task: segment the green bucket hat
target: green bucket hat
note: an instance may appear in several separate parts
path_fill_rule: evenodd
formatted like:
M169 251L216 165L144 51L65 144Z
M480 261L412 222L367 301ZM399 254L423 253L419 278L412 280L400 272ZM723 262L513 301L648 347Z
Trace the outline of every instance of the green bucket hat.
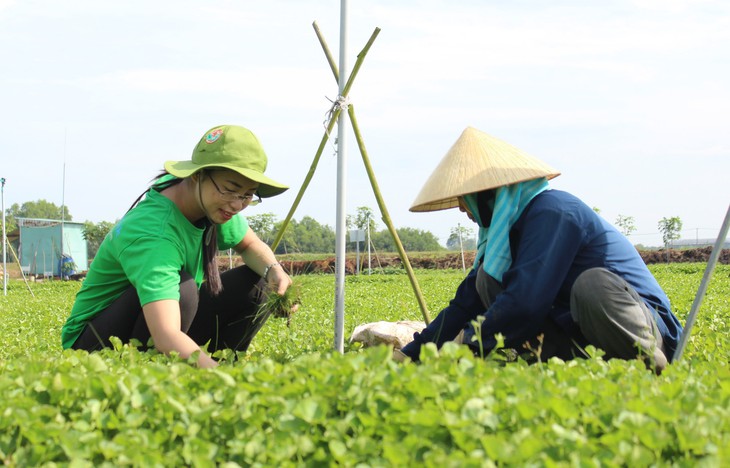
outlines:
M279 195L290 187L281 184L264 175L267 165L267 157L257 137L249 130L240 126L222 125L210 129L201 139L193 151L192 160L178 161L165 161L164 166L165 170L176 177L183 178L188 177L200 170L211 167L230 169L260 184L257 192L260 197L264 198Z

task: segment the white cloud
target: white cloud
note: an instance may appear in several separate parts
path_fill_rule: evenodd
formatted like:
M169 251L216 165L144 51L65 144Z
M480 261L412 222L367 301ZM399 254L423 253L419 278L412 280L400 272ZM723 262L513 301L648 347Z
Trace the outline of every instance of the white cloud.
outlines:
M12 8L17 2L17 0L0 0L0 14L1 14L6 10L8 10Z
M675 14L692 13L701 8L704 9L708 7L715 9L725 9L727 12L727 2L720 0L630 0L632 4L639 8L649 10L655 12L669 12Z
M424 0L417 2L350 2L348 68L376 26L383 28L366 58L350 95L392 217L408 225L437 231L439 215L409 215L406 208L427 176L466 125L473 125L556 165L565 173L558 183L612 214L626 213L653 232L660 216L695 214L696 206L715 203L705 192L720 185L729 169L727 142L730 70L730 1L645 0L526 2ZM108 3L85 0L43 2L0 0L0 41L17 46L0 50L0 61L11 63L0 79L0 102L10 111L0 115L0 128L22 132L28 127L54 136L30 158L41 167L57 167L65 127L69 127L69 163L82 160L89 167L105 166L118 154L146 163L134 186L143 185L161 160L186 153L202 127L225 120L250 121L262 134L278 175L295 183L303 177L322 133L321 121L338 89L310 24L316 19L336 59L339 51L339 2L328 0L250 2L142 1ZM137 191L111 186L117 208L107 216L108 206L87 205L81 196L70 208L81 219L94 209L94 219L113 219ZM151 124L163 126L168 137L163 146L157 141L127 146L126 141L139 140ZM302 212L332 223L332 210L307 202ZM329 178L307 198L332 202ZM16 181L27 164L3 166L4 176ZM323 156L318 181L333 171L334 158ZM679 180L706 180L692 191L676 189ZM357 207L370 202L353 190L348 201ZM74 138L82 132L91 146L75 145ZM18 151L6 137L2 154ZM605 188L621 183L633 190L618 191ZM119 142L99 153L95 148L109 141ZM355 141L350 138L350 154L357 160ZM607 161L621 164L618 169L600 166ZM407 173L414 184L402 184L402 173ZM364 173L353 174L355 187Z
M118 92L132 92L161 93L173 96L180 94L211 96L227 95L246 98L270 105L285 107L298 107L310 102L312 98L302 96L300 100L285 91L295 84L299 87L308 85L312 86L321 81L321 72L297 68L273 68L262 69L255 67L240 71L230 71L217 69L147 70L130 70L83 79L76 82L80 87L95 86Z
M395 37L393 46L376 50L380 59L410 70L412 75L427 74L438 79L465 76L484 78L499 76L499 70L508 67L588 68L644 80L652 76L652 64L658 59L727 42L730 36L727 17L695 16L679 14L659 17L647 17L629 9L620 14L613 12L610 4L597 4L592 8L535 8L515 15L514 11L499 9L490 4L470 8L457 6L434 13L428 9L390 8L381 12L383 18L390 18ZM398 28L413 33L399 35Z

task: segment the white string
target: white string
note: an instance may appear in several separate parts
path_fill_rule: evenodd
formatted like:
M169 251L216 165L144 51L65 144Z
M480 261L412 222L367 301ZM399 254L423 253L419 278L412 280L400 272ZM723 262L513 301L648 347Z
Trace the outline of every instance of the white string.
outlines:
M338 95L338 96L334 101L325 96L332 104L332 105L325 115L326 115L323 125L329 141L333 142L332 143L335 154L336 154L337 150L336 151L337 139L333 141L332 140L328 130L329 125L334 114L338 109L342 112L347 112L348 108L350 104L349 96Z

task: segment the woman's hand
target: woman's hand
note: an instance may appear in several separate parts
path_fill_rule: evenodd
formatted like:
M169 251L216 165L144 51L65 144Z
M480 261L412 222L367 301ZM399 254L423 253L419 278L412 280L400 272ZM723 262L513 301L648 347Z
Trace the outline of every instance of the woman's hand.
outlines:
M267 284L267 290L281 295L285 294L292 284L292 280L277 261L273 252L268 245L261 241L253 231L249 229L240 243L233 247L241 256L245 264L262 276ZM298 305L294 305L291 310L292 313L296 312Z
M399 349L393 349L392 358L395 361L400 363L401 362L410 362L411 360L410 358Z
M269 289L281 295L283 295L291 285L292 281L288 274L287 275L280 263L274 263L266 267L264 278L266 281Z
M266 273L265 278L268 287L270 291L274 291L280 295L284 295L292 284L292 280L279 263L275 263L269 267ZM292 314L298 310L300 304L294 304L291 309Z
M143 312L146 323L157 350L165 354L172 352L177 352L179 356L186 359L196 352L200 351L197 363L199 367L206 368L216 367L218 363L206 353L186 334L181 331L181 315L179 302L175 300L159 300L143 305Z

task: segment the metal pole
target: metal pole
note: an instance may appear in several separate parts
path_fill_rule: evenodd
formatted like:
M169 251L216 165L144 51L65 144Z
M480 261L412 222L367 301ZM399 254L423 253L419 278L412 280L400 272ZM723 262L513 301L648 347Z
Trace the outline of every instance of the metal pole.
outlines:
M66 161L66 148L67 132L65 129L64 137L63 160L62 196L61 211L61 233L60 246L59 269L59 277L63 280L64 252L64 235L65 213L65 183Z
M356 275L359 275L360 273L360 261L359 240L357 240L356 243Z
M458 225L458 233L460 245L461 257L463 273L464 272L466 271L465 265L464 250L463 245L461 227L459 222Z
M695 319L704 297L707 287L712 275L721 251L727 237L730 226L730 205L726 214L719 234L712 251L699 288L693 303L685 325L684 330L674 354L673 360L678 361L682 356L685 347L690 335Z
M60 246L59 259L59 277L63 280L64 250L64 236L65 214L64 203L65 205L65 168L66 166L64 161L63 168L62 193L61 214Z
M367 241L368 263L368 275L372 274L371 273L371 258L370 237L370 214L368 211L367 216Z
M345 278L346 216L346 160L346 112L340 112L338 119L337 154L337 192L336 215L336 257L335 292L335 315L334 350L344 354L344 303L345 293L344 282ZM342 72L339 77L339 95L343 96L344 91L347 80L346 76L347 64L346 60L347 38L347 0L341 0L339 68Z
M0 192L2 215L2 244L3 266L3 289L4 295L7 295L7 281L8 277L7 266L7 258L6 245L7 241L6 234L6 221L4 203L4 188L6 180L5 178L0 178Z

